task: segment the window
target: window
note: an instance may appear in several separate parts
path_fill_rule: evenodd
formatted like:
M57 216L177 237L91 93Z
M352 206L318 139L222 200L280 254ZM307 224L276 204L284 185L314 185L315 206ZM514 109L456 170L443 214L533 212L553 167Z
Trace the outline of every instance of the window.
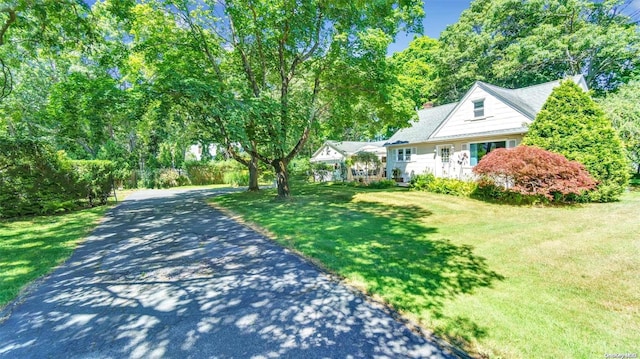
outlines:
M448 163L450 160L450 153L451 155L450 147L446 146L448 147L441 147L440 150L441 162L444 163Z
M411 161L411 154L416 152L410 148L399 148L401 149L397 149L397 162L407 162Z
M470 165L475 166L482 158L484 156L488 153L498 148L506 148L506 141L496 141L498 142L470 143Z
M474 118L480 118L484 117L485 112L484 109L484 99L479 100L473 101L474 113Z

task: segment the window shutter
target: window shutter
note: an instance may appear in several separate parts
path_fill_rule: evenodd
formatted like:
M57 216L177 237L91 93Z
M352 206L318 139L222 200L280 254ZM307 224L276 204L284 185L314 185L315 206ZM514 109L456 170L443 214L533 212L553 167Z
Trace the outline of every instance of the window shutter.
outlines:
M416 147L412 147L411 149L411 153L412 155L416 155L417 153L417 149Z
M511 148L516 147L516 140L508 140L507 143L507 148Z
M466 144L462 144L461 147L461 151L466 151L468 149L468 145Z

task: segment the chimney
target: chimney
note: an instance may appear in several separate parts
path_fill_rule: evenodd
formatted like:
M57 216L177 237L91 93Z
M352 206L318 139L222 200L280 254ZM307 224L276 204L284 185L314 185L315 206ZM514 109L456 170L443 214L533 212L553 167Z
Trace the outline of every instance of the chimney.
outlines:
M423 104L423 109L433 108L433 103L431 102L427 102Z

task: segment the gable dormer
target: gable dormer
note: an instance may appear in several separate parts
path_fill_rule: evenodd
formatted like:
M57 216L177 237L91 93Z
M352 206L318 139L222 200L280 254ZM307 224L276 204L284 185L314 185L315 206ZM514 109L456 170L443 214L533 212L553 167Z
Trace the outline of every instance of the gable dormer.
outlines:
M466 135L518 129L522 129L524 123L529 123L532 119L506 102L502 97L496 95L494 91L485 84L477 81L434 133L430 139L456 137L462 134Z

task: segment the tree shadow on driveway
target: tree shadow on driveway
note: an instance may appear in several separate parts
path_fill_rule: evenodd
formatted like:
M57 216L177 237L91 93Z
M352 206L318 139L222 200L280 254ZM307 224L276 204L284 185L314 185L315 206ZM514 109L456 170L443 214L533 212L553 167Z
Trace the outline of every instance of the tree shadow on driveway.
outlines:
M335 282L316 268L251 230L238 224L205 204L205 198L222 192L218 190L140 191L109 212L101 224L68 261L43 282L28 293L22 302L6 308L8 317L0 324L0 357L23 358L61 357L70 358L195 358L346 357L417 357L434 358L451 357L435 343L413 333L381 307L364 300L359 294Z

